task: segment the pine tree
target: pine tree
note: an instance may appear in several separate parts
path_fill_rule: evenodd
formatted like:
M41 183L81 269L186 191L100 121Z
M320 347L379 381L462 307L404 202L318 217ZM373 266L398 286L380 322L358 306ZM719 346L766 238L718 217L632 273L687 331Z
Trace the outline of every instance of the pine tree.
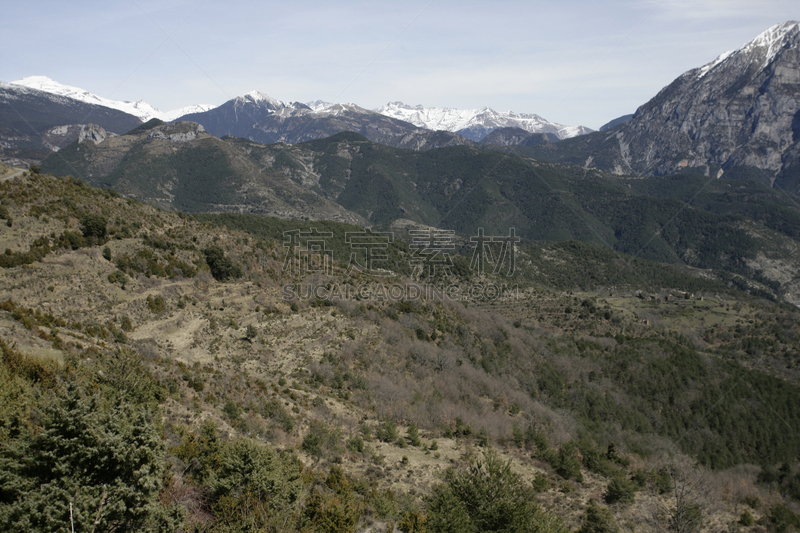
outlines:
M489 450L484 453L484 460L466 471L459 472L451 470L445 475L445 484L436 487L428 505L427 522L430 532L515 532L560 533L566 530L559 521L543 512L537 507L535 493L531 487L525 485L520 478L510 467L510 462L504 463L493 450Z
M170 513L158 508L156 500L161 487L165 448L159 431L151 421L152 415L148 410L123 403L110 406L104 405L97 395L85 395L77 385L69 384L63 392L51 395L41 407L41 427L3 445L0 455L0 531L64 531L69 529L71 502L76 530L94 531L145 529L149 526L165 530L170 529L162 520Z
M412 422L407 431L407 438L410 445L417 447L421 446L421 441L419 435L418 428L416 423Z
M578 533L619 533L619 528L614 519L612 514L608 508L601 505L597 500L592 498L589 501L583 525L578 531Z

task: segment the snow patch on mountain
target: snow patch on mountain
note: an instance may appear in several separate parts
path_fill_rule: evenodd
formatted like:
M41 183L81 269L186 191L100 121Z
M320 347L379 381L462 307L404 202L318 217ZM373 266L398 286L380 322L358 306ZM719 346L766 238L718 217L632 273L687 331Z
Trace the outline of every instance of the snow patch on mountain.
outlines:
M697 77L700 78L704 77L708 72L723 62L735 52L732 50L725 52L719 56L713 61L701 67Z
M473 131L481 137L498 128L511 127L520 128L532 133L551 133L563 139L588 133L594 130L581 126L566 126L548 121L538 115L512 112L497 112L490 108L472 109L463 110L448 108L427 108L420 105L414 106L407 105L400 102L391 102L375 111L384 115L409 122L417 126L433 130L441 130L453 132Z
M347 112L367 114L372 112L353 103L342 103L340 104L332 104L322 109L312 111L318 115L331 115L336 116Z

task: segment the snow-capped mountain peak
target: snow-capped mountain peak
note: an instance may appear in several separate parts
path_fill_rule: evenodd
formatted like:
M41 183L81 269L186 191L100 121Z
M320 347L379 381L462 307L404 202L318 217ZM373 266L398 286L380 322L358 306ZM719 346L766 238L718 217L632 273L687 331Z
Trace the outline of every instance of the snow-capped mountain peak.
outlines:
M254 90L247 93L242 96L243 99L258 104L267 103L276 108L281 108L290 106L288 104L279 100L273 98L267 95L256 90Z
M764 64L769 63L781 49L787 37L800 31L800 23L793 21L788 21L784 23L778 24L771 27L751 41L742 46L738 51L745 52L759 48L765 48L765 53Z
M185 115L205 112L218 107L214 105L202 104L197 104L188 106L162 113L160 119L166 122L171 122Z
M215 107L211 105L196 105L170 111L163 112L146 102L141 100L134 102L113 100L96 95L84 89L63 84L44 76L30 76L11 82L12 84L43 91L52 94L63 96L91 104L112 108L134 115L144 121L156 118L166 121L170 121L185 114L206 111Z
M49 93L67 97L87 103L116 109L136 116L145 121L156 117L160 117L161 111L144 101L131 102L127 101L117 101L101 97L83 89L59 83L45 76L30 76L10 83L39 90Z
M311 110L316 112L321 111L336 104L329 102L321 100L316 100L311 102L306 102L306 104Z
M69 95L73 94L80 95L90 95L91 93L79 88L61 84L45 76L29 76L10 83L48 92L52 94Z
M513 112L498 112L488 107L477 109L427 108L421 105L411 106L395 100L374 111L384 115L409 122L417 126L433 130L441 130L459 133L477 142L495 129L506 127L517 127L533 133L553 133L561 139L592 132L589 128L581 126L566 126L550 122L537 115Z
M790 37L800 33L800 23L793 21L788 21L773 26L735 50L724 52L713 61L699 68L696 72L697 78L702 78L709 72L730 58L758 54L757 59L761 59L761 68L766 67L784 47Z

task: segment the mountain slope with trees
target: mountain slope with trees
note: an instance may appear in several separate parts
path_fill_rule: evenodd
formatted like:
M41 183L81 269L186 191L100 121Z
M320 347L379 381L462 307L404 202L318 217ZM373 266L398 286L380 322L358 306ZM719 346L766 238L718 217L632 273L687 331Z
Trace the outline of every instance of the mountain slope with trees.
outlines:
M348 269L345 256L337 255L328 272L287 269L285 234L292 222L206 215L204 223L184 214L163 211L68 178L31 174L0 184L9 224L2 227L6 259L0 269L0 476L0 521L6 529L61 531L68 527L70 502L76 529L186 531L393 531L504 530L553 532L636 527L644 531L713 531L733 526L750 531L789 531L797 519L799 378L798 309L757 298L723 284L690 287L704 273L687 271L638 290L635 277L604 291L563 290L577 281L553 277L548 287L521 272L512 280L459 271L446 278L425 280L389 270L380 278ZM462 290L457 298L411 298L375 292L332 298L335 285L445 283L460 287L514 281L519 290L497 297L486 291ZM562 265L573 257L608 271L601 282L613 283L615 260L634 261L588 244L526 251L534 273L570 276ZM398 264L409 260L407 247L399 244L386 252ZM354 227L327 223L338 239ZM639 261L637 268L668 268ZM229 265L225 275L213 273L220 264ZM249 233L224 227L237 223Z
M595 171L529 159L516 154L458 146L418 152L379 145L351 132L295 145L263 145L236 138L218 139L204 132L201 126L189 122L166 124L151 123L126 135L95 143L86 141L69 146L42 163L44 171L82 176L92 184L111 187L129 196L169 208L196 212L219 211L247 212L292 218L315 217L397 230L410 224L449 229L467 239L483 228L487 235L505 235L512 226L520 237L530 241L584 241L654 261L723 270L748 277L762 289L797 302L799 260L796 242L800 229L795 197L749 181L711 183L699 175L629 181Z

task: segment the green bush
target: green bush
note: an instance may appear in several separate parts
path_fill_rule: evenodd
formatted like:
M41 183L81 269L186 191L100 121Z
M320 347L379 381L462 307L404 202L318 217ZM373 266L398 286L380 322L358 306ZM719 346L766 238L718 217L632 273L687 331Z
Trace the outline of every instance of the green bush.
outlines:
M108 281L111 283L118 283L124 287L127 280L127 276L121 270L117 270L108 275Z
M308 525L308 529L302 529L319 533L351 533L355 532L356 525L362 513L362 503L356 499L355 494L350 490L341 491L333 493L327 493L315 487L308 498L300 520Z
M321 458L327 451L337 451L341 446L340 433L336 430L331 430L323 421L317 420L313 420L310 424L309 429L304 437L300 448L307 453L317 458Z
M567 443L560 448L557 454L554 454L554 464L550 464L563 479L574 479L580 482L583 480L580 461L576 456L577 451L574 445Z
M409 427L407 431L407 437L408 443L413 446L418 447L422 444L419 435L418 428L416 423L412 422Z
M552 486L548 478L544 474L538 473L534 478L532 484L533 487L536 492L543 492L547 490Z
M233 263L231 259L225 256L224 251L218 246L211 246L203 250L206 262L209 266L212 275L216 280L221 281L231 278L238 278L242 276L241 268Z
M450 470L445 473L445 482L435 487L428 501L427 518L428 531L432 533L447 532L514 532L561 533L566 531L560 520L545 513L537 507L535 492L510 468L510 462L502 462L493 451L487 450L482 461L466 470L458 471Z
M636 485L621 476L617 476L609 482L606 493L604 497L607 503L633 503L636 491Z
M394 421L388 418L376 431L376 437L380 440L384 442L396 442L399 436L399 433L396 425Z
M641 468L637 468L632 477L632 481L640 488L644 487L647 483L648 477L647 472Z
M784 504L777 504L770 508L768 520L769 522L769 529L777 533L786 533L795 530L800 530L800 515L796 514Z
M107 219L99 214L91 213L83 216L80 221L82 234L84 238L99 238L101 239L105 237L107 233Z
M488 447L490 438L488 432L485 427L481 427L476 434L476 441L479 447Z
M39 408L40 426L37 431L25 433L4 448L0 461L0 529L7 531L63 531L70 522L70 503L76 530L87 531L138 530L146 523L169 514L157 504L162 481L165 447L160 432L153 422L153 414L145 408L127 404L108 406L99 395L88 396L79 387L69 384L63 392L46 398Z
M512 440L517 448L522 448L525 441L525 436L519 425L515 422L512 428Z
M588 505L582 526L577 533L619 533L619 528L614 519L612 514L609 509L599 504L597 500L593 498L589 500Z
M291 456L280 456L269 446L246 439L240 439L224 444L220 449L205 478L205 484L212 499L211 510L216 522L212 531L274 531L283 527L298 511L303 490L300 466ZM237 530L228 529L227 524L236 524Z
M223 412L229 419L233 421L237 421L241 415L243 411L242 407L237 403L231 399L227 399L223 408Z
M118 344L126 344L128 340L127 336L123 330L115 328L111 330L115 340Z
M656 489L660 495L667 494L673 490L673 481L668 469L663 467L658 470L653 472L653 477Z
M360 435L354 435L347 441L346 445L349 450L355 453L363 453L365 450L365 445L363 440Z
M166 309L166 305L163 298L160 294L154 298L149 295L146 300L147 306L151 312L157 314L162 312Z
M404 533L425 533L427 530L427 516L418 510L412 510L405 513L398 524L398 529Z

